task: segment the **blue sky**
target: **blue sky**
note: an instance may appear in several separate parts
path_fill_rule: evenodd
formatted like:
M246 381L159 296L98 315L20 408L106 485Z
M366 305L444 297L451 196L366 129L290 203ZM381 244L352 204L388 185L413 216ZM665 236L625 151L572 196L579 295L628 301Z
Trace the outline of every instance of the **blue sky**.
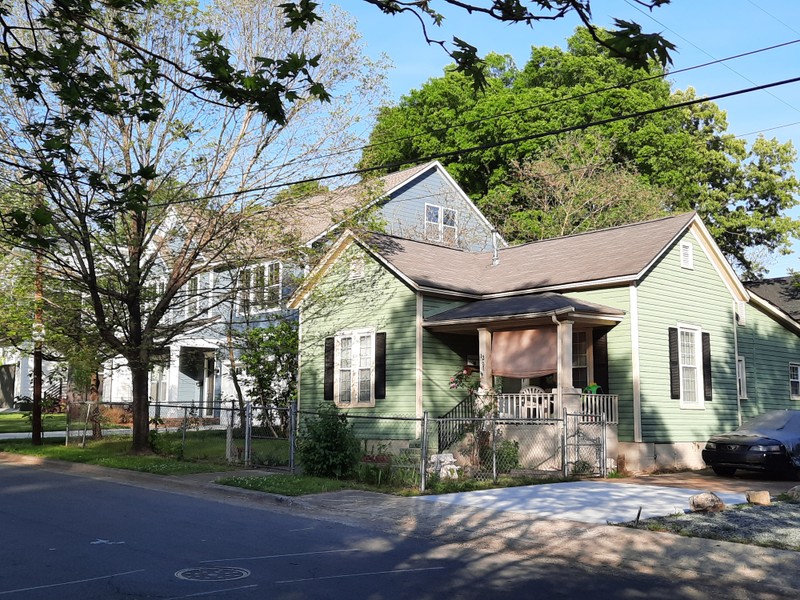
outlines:
M673 0L672 4L653 11L639 12L632 0L594 0L594 21L601 26L611 26L613 17L636 21L648 32L660 32L679 47L673 57L673 71L750 51L800 39L800 3L796 0ZM385 52L395 66L387 75L392 97L396 99L431 78L439 76L449 60L442 50L425 44L417 21L411 15L387 16L361 0L341 0L338 4L358 18L358 28L367 45L367 53L373 57ZM477 46L482 56L491 51L512 55L520 67L526 62L531 45L562 46L579 22L573 18L537 24L533 29L518 25L504 25L480 16L469 16L450 10L442 28L432 28L432 37L450 40L455 35ZM751 142L761 131L767 137L782 141L792 140L796 147L800 146L800 84L795 83L716 102L728 115L728 131ZM670 77L674 88L683 89L692 86L701 96L710 96L800 76L800 42L779 49ZM785 275L790 268L800 270L800 242L795 242L793 255L773 258L769 276ZM800 209L794 209L792 215L800 219Z

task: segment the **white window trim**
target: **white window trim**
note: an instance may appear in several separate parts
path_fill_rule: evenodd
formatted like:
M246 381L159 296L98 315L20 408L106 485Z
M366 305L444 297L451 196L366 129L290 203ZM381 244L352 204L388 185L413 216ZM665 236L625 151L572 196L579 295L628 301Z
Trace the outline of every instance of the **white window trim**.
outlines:
M747 398L746 364L744 356L739 355L737 358L737 388L738 398L744 400L748 399Z
M374 328L363 328L359 329L340 331L334 337L334 391L333 399L338 408L368 408L375 407L375 344L376 334ZM358 341L362 336L369 336L369 350L368 355L370 359L370 397L369 402L358 402L359 365L358 360L360 356L361 347ZM347 403L340 402L341 380L341 343L343 338L349 338L354 341L351 347L350 392L351 401Z
M681 268L689 270L693 270L693 246L691 242L687 241L682 241L680 244L680 262Z
M245 291L240 289L235 295L236 307L236 313L241 316L260 314L279 311L283 300L282 296L283 266L280 261L270 261L251 265L242 269L239 276L239 287L246 278L247 280L247 308L243 308L242 297ZM273 287L277 288L278 294L277 302L273 305L267 305L268 291ZM263 290L256 290L256 272L263 267L264 275ZM278 272L277 283L269 285L269 272L272 265L277 265ZM258 299L260 295L263 300Z
M433 241L441 242L445 240L444 230L449 228L454 230L453 238L455 241L458 237L458 210L454 208L431 203L425 203L424 214L424 231L425 239ZM454 215L455 226L445 226L445 211L452 211ZM429 206L438 209L438 221L433 221L428 220L428 210ZM435 225L437 230L437 234L435 238L428 236L428 225Z
M792 384L791 386L792 381L798 381L798 388L800 388L800 363L792 362L789 365L789 387L790 395L792 399L800 400L800 394L796 394L792 393ZM798 374L798 378L794 380L791 376L791 371L792 367L797 368Z
M680 408L691 410L703 410L705 406L703 367L702 328L693 325L683 324L678 324L677 328L678 332L678 364L680 383ZM695 361L695 365L684 365L681 340L681 336L682 332L692 332L694 339L695 350L694 348ZM695 382L695 393L697 401L693 403L686 402L684 371L684 366L692 366L696 369Z

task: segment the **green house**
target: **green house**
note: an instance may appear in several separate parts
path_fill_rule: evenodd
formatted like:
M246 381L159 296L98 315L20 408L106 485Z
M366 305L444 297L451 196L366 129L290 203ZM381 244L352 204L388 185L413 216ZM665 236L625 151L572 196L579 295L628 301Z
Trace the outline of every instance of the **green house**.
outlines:
M747 289L732 270L699 217L693 213L485 252L472 252L381 234L358 236L345 231L290 302L300 310L301 341L299 402L302 411L330 401L353 415L420 416L442 417L464 400L464 389L450 389L453 375L475 372L484 391L491 390L501 415L526 418L556 418L565 411L605 415L611 427L607 457L619 467L635 470L702 466L701 451L707 438L767 409L800 406L800 324L777 305ZM419 429L398 427L380 434L399 443L413 440Z

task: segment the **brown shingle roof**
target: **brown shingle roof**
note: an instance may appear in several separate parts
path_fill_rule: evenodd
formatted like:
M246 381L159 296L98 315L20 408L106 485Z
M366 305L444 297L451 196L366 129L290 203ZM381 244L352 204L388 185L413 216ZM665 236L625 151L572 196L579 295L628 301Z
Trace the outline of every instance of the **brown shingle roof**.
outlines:
M664 251L691 222L696 214L687 213L646 222L535 242L499 250L499 264L492 266L492 253L477 254L379 234L371 236L369 244L393 267L420 287L479 295L504 294L524 291L566 287L570 285L601 280L630 279L641 273Z
M744 285L747 290L755 294L766 300L786 313L796 320L800 320L800 283L795 277L780 277L759 281L745 282Z

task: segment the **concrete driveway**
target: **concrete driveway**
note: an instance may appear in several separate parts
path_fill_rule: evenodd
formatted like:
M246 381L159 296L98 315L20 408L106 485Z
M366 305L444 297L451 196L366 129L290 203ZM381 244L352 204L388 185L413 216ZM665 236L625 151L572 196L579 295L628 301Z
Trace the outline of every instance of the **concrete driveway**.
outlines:
M526 514L540 518L560 519L599 524L626 522L635 520L641 509L641 518L673 514L688 511L689 497L704 491L713 491L727 504L744 503L746 490L768 490L774 496L792 488L798 482L769 480L762 477L719 477L710 472L695 472L604 480L590 480L478 491L419 497L420 501L432 502L491 510Z

